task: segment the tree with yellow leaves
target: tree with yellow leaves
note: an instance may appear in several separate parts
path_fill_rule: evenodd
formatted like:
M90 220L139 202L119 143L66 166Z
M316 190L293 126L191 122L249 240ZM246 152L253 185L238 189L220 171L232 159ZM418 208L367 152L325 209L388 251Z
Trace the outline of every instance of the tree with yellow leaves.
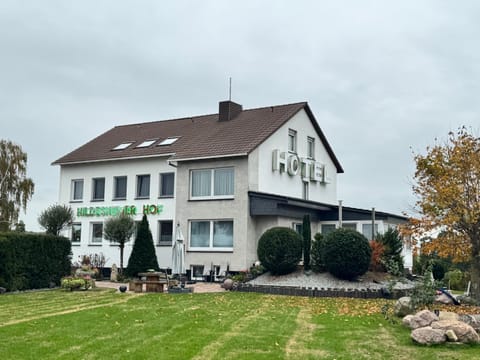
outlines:
M474 136L463 127L455 133L451 132L446 143L428 147L425 155L415 154L416 169L414 180L413 190L418 199L416 204L420 214L419 218L410 220L410 225L416 234L423 234L437 230L442 235L424 245L424 251L435 251L439 256L452 257L454 261L469 261L471 265L472 296L480 302L480 139Z

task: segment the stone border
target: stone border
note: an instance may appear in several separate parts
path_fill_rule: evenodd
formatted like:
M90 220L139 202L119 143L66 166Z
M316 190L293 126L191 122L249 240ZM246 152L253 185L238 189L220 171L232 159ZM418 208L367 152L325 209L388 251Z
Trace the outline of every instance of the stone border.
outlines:
M367 299L386 298L398 298L406 296L407 290L394 290L393 296L385 289L364 289L326 288L313 288L265 285L255 285L243 283L239 283L231 290L243 292L252 292L277 295L295 296L314 297L336 297L359 298Z

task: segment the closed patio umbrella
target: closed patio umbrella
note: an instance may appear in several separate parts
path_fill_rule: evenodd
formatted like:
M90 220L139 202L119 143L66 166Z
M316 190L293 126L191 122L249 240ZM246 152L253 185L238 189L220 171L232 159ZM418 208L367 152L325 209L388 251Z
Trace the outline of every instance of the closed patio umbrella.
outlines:
M172 254L172 274L179 274L181 275L186 273L185 267L184 246L184 238L179 223L176 227L175 237L175 241L173 245Z

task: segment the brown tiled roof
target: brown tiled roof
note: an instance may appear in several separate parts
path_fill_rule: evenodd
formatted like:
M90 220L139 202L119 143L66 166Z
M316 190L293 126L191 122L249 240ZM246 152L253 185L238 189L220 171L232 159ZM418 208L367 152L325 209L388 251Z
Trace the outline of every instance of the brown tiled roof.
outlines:
M325 146L336 166L338 172L344 172L341 167L306 102L292 104L244 110L236 117L227 121L218 121L218 114L200 116L120 126L115 127L52 163L62 165L85 162L100 161L129 158L136 158L167 155L171 154L171 159L180 161L190 159L224 157L246 155L252 151L300 110L305 109ZM168 137L180 137L175 143L165 146L156 145ZM145 148L135 148L138 144L149 139L157 141L152 145ZM118 145L130 141L134 143L125 150L111 150Z

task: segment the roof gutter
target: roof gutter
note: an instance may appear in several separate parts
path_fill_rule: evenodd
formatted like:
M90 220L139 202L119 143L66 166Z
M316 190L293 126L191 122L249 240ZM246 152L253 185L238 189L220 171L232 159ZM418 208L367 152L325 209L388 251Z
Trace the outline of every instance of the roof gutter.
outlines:
M83 164L94 163L105 162L116 161L127 160L142 159L146 159L160 157L170 157L175 155L175 153L168 153L166 154L159 154L144 156L133 156L129 157L111 158L104 159L90 160L86 160L70 162L60 162L56 161L50 164L53 165L72 165Z
M187 158L173 159L172 161L182 162L183 161L187 161L204 160L222 158L239 157L243 157L248 155L248 153L240 153L236 154L220 155L215 156L197 157Z

